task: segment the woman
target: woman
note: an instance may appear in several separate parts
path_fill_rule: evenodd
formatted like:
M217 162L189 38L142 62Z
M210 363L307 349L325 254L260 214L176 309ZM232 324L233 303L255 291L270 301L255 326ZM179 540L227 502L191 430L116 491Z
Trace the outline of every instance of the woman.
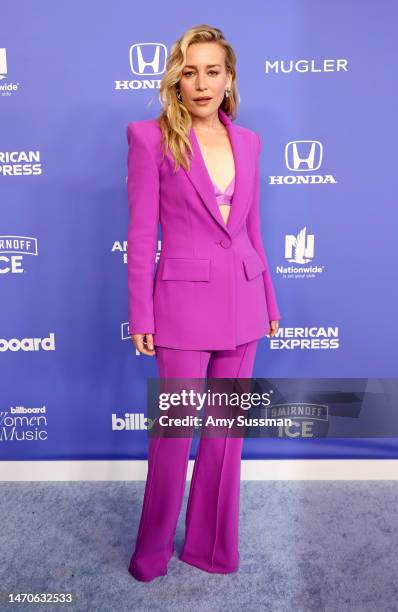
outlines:
M160 96L164 110L159 118L133 122L128 124L128 196L130 216L128 232L128 279L130 332L135 346L143 355L156 355L160 378L251 378L258 340L266 334L275 335L280 317L260 230L260 190L259 157L261 143L257 133L231 122L237 108L236 55L219 29L201 25L190 29L174 44L160 88ZM201 437L191 483L186 516L186 539L180 559L212 574L236 572L239 566L238 529L241 453L243 437ZM192 437L178 438L150 437L148 456L148 474L135 549L128 571L138 580L148 581L167 573L167 564L174 551L173 539L182 503ZM154 271L159 221L162 229L162 248L155 276Z

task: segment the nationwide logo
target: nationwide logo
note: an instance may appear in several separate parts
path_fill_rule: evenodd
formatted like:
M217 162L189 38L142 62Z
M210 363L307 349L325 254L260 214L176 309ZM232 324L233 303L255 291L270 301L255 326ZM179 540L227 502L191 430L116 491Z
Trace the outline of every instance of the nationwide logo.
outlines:
M40 158L40 151L36 150L37 151L0 151L0 176L29 176L31 175L36 176L42 174L42 166Z
M154 90L159 88L161 76L165 71L166 67L167 53L167 47L162 43L158 42L133 44L130 48L129 53L129 60L130 68L133 78L122 80L115 80L115 90Z
M0 411L0 443L14 442L44 441L48 439L48 416L46 406L32 408L21 406L10 407L10 411Z
M154 421L154 419L147 418L144 413L125 413L123 417L120 417L114 413L112 415L112 431L132 431L147 430L152 428Z
M47 337L43 338L33 337L35 338L27 338L19 339L15 338L7 339L0 337L0 352L13 351L11 352L23 351L27 352L44 350L45 351L55 351L55 336L53 332Z
M280 74L303 73L325 73L348 72L348 59L326 59L316 60L300 59L298 60L265 60L265 70L266 74Z
M333 175L316 173L322 165L323 155L323 147L321 141L311 140L299 140L288 142L285 147L285 164L288 170L295 174L277 175L270 175L269 180L270 185L303 185L337 183Z
M8 77L7 54L6 48L0 48L0 95L5 97L6 96L8 97L12 95L12 93L19 90L19 83L3 82Z
M25 272L23 265L25 255L38 255L38 243L37 238L24 236L8 236L4 235L0 237L0 274L17 274Z
M308 265L314 258L314 234L307 234L307 229L305 225L297 234L286 234L285 239L285 250L284 254L286 261L296 265L280 265L276 267L276 273L281 275L284 278L313 278L324 272L324 266L316 265Z
M287 234L285 238L285 257L289 262L293 262L301 264L304 264L312 260L314 256L314 235L310 234L306 235L306 227L303 227L296 236Z
M0 48L0 80L4 80L7 76L8 71L7 66L7 59L6 48Z
M325 350L338 349L340 345L339 342L339 330L338 326L319 327L313 326L311 327L279 327L274 337L270 337L270 348L276 350Z

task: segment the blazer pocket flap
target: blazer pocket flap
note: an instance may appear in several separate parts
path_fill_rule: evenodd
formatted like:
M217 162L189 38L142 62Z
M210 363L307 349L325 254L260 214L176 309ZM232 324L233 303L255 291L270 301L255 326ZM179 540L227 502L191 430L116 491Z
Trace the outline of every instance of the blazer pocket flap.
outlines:
M243 263L247 279L250 280L254 278L258 275L265 270L265 265L257 252L243 259Z
M162 276L162 280L209 281L210 275L210 259L182 258L166 258L164 264Z

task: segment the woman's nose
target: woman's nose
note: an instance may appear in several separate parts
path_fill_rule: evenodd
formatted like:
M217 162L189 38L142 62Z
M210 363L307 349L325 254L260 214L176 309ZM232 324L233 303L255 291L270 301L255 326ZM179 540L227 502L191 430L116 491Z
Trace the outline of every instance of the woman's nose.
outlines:
M203 94L207 88L206 83L206 79L205 75L198 75L196 82L196 88L198 91L198 93Z

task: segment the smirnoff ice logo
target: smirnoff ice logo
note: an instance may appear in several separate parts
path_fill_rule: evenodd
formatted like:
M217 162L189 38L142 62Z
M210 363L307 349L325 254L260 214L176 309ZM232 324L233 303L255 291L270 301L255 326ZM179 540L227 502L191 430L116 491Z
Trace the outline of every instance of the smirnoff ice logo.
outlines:
M38 256L38 241L36 237L4 235L0 237L0 275L13 274L20 274L25 271L24 262L26 256Z

